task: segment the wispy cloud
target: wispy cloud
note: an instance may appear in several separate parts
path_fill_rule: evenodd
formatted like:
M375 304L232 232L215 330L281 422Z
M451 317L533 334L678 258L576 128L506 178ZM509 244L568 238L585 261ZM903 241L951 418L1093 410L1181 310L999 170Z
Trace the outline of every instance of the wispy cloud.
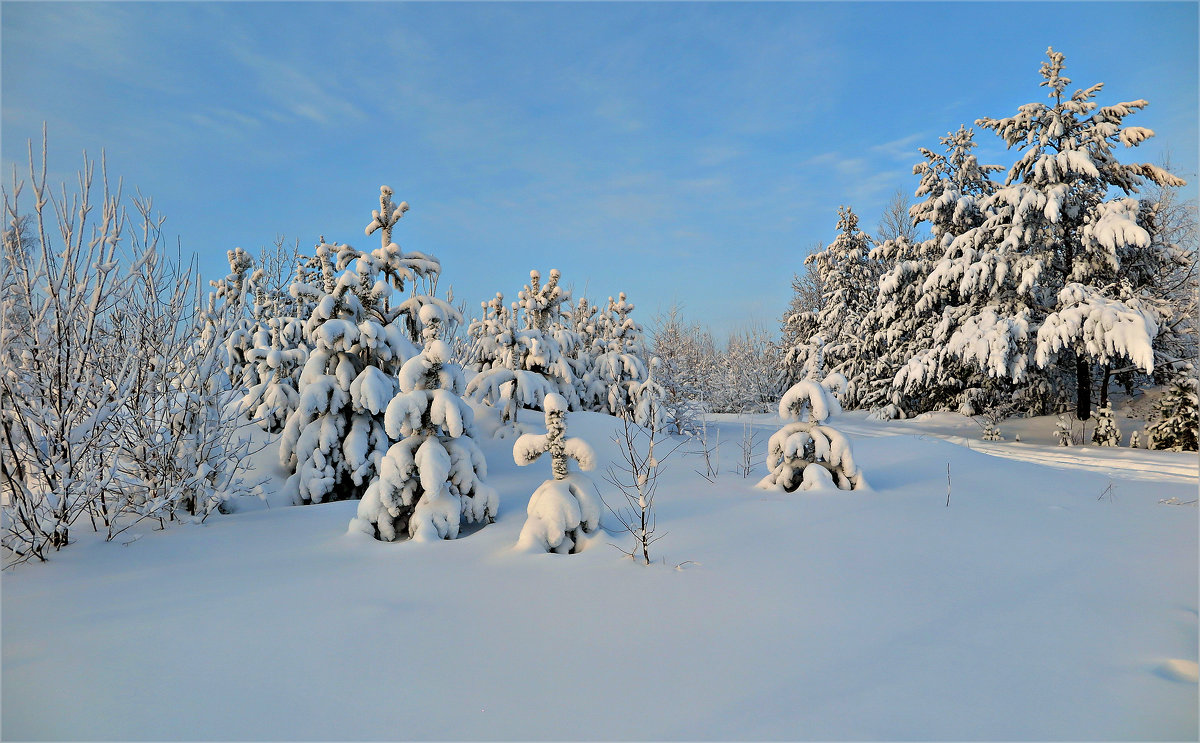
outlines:
M922 146L929 147L936 143L936 137L930 137L926 132L917 132L907 136L872 146L870 150L893 160L905 162L917 162L920 158L918 148Z
M240 63L256 81L258 90L262 97L273 104L275 110L324 126L346 119L363 120L367 114L350 99L339 94L336 83L328 74L311 65L301 68L292 60L286 60L255 52L248 45L229 43L227 49L230 57Z

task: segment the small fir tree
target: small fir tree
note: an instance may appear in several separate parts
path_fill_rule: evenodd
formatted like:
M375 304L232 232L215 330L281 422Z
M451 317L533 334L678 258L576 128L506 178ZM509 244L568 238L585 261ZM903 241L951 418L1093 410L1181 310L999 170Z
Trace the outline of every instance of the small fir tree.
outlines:
M661 366L660 360L656 357L651 359L646 380L642 383L633 388L634 410L634 422L638 425L656 432L664 430L667 423L667 419L662 403L666 393L663 387L656 378L656 374Z
M1184 451L1198 451L1197 431L1198 427L1198 384L1190 365L1172 380L1163 394L1155 405L1154 419L1147 431L1147 448L1163 450Z
M1114 414L1110 403L1100 407L1097 411L1096 427L1093 433L1092 442L1098 446L1109 446L1114 447L1120 445L1121 432L1115 420Z
M781 418L792 421L772 435L768 443L767 467L769 472L756 487L790 492L836 486L844 490L866 489L866 482L853 457L850 442L842 433L824 423L840 405L824 384L820 384L811 378L795 383L784 395L778 404ZM826 380L832 385L845 380Z
M601 503L590 480L585 475L569 472L569 460L574 459L583 471L594 469L595 453L583 439L566 437L567 400L560 395L551 392L544 400L546 434L523 434L515 443L513 451L514 461L520 466L528 465L547 452L551 454L552 479L544 481L532 495L527 508L527 519L522 529L517 546L520 550L565 553L577 553L581 537L599 528L601 516Z
M388 542L404 536L421 541L457 538L462 523L494 522L499 502L497 492L484 482L487 475L486 461L474 440L474 412L461 397L464 385L461 367L449 361L450 350L446 343L436 337L441 324L435 308L428 305L420 309L427 342L421 353L404 364L399 373L400 393L386 407L385 428L395 441L382 459L379 476L368 487L349 528Z
M1055 434L1059 446L1071 446L1073 434L1071 423L1067 415L1063 414L1058 417L1057 425L1055 430Z
M645 381L648 375L645 361L641 354L641 327L629 315L636 307L627 300L625 292L621 292L615 301L609 296L607 306L598 321L597 353L591 374L586 385L585 407L597 411L619 416L632 414L636 405L635 389Z
M300 339L302 335L301 324L293 318L273 317L260 323L255 333L253 347L247 355L248 360L255 364L258 383L250 387L238 404L240 412L245 416L256 421L263 430L273 433L281 433L288 418L298 407L299 399L296 381L308 354Z

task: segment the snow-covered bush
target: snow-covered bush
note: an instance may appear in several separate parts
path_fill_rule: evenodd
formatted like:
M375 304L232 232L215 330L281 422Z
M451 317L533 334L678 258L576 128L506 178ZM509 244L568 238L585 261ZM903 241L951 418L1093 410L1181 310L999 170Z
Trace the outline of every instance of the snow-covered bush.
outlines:
M122 262L118 251L137 230L131 228L119 193L111 192L104 172L99 219L92 220L94 166L88 162L80 175L80 189L55 214L46 185L46 148L43 140L42 165L37 169L30 149L30 184L33 191L32 230L22 224L21 192L27 184L14 178L12 190L4 189L5 251L0 269L0 421L0 507L3 513L3 544L6 566L31 559L45 560L50 552L69 544L71 528L80 517L108 499L117 499L116 425L122 409L132 397L140 361L113 329L110 309L124 304L155 247L156 223L143 208L139 215L152 243L133 246L134 263ZM69 238L56 243L58 234Z
M387 405L385 423L387 434L395 440L382 459L378 476L367 489L349 528L389 542L405 535L419 541L457 538L462 523L494 522L499 502L497 492L485 483L487 472L486 462L474 439L474 412L461 397L465 385L461 368L449 360L450 350L445 342L437 338L429 340L420 354L405 363L399 372L400 393ZM431 306L421 309L426 325L435 324Z
M1131 433L1129 444L1129 448L1141 448L1142 444L1141 439L1141 431L1136 430Z
M1121 432L1116 423L1111 403L1098 408L1096 418L1096 427L1092 436L1092 443L1101 446L1120 446Z
M239 436L236 412L230 407L224 351L236 319L241 319L246 295L234 284L220 303L220 316L204 314L195 293L196 275L187 267L175 264L158 252L163 218L152 216L151 202L139 198L128 206L101 170L102 198L95 204L94 165L86 159L76 192L61 191L65 201L52 200L46 187L46 148L44 139L41 167L30 161L30 184L15 180L12 191L4 189L4 237L0 276L0 506L6 564L40 559L71 542L71 530L82 516L108 539L142 518L170 519L185 513L205 513L227 496L251 490L243 477L249 445ZM19 195L28 184L34 192L33 211L23 215Z
M793 385L779 401L779 415L791 421L770 437L766 465L770 473L756 485L763 489L776 489L789 492L835 486L845 490L866 489L865 479L854 461L850 442L842 433L823 423L841 407L828 388L844 381L832 379L826 384L808 378Z
M987 441L1002 441L1004 438L996 423L996 422L989 420L985 422L982 435L982 440Z
M172 519L179 514L206 515L234 497L257 493L257 483L245 478L252 449L249 434L241 429L242 419L235 401L240 393L229 388L228 368L230 340L246 330L246 293L228 293L219 299L223 287L218 285L198 318L192 273L151 258L125 304L122 321L139 331L130 353L145 359L137 373L135 393L123 407L118 420L118 470L124 511L139 518ZM100 517L114 535L115 522L103 508ZM243 376L253 373L246 367Z
M730 334L725 351L717 361L718 374L713 375L708 381L710 393L709 401L712 412L760 413L773 409L781 392L779 382L782 377L779 368L778 350L763 327L757 325Z
M658 368L651 370L663 393L660 405L667 429L671 433L693 435L699 432L697 417L702 411L702 402L709 381L705 372L709 361L703 341L703 335L698 326L685 324L679 306L673 305L667 313L656 318L651 352L659 361Z
M1147 448L1180 451L1198 451L1198 406L1200 402L1197 380L1190 366L1172 380L1156 404L1153 421L1147 428Z
M521 466L529 465L547 451L551 456L553 478L543 482L532 495L527 510L527 517L517 544L519 550L576 553L581 535L595 531L599 527L601 516L601 502L590 480L585 475L569 472L569 460L574 459L585 472L595 467L595 453L583 439L566 437L567 400L560 395L551 392L544 399L546 434L524 434L516 440L513 451L514 461Z

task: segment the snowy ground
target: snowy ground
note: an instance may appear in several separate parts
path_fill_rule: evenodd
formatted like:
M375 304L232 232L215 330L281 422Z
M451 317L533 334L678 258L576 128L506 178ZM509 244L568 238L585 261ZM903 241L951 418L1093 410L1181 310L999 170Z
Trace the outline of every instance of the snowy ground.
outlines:
M1190 454L1049 446L1053 420L1023 422L1022 443L980 441L978 425L957 415L882 424L853 414L833 421L854 437L855 454L874 490L786 495L755 490L767 438L779 422L770 416L719 417L721 473L713 485L696 473L701 461L680 451L667 460L658 500L659 541L651 568L635 564L608 544L630 541L616 532L594 538L581 555L516 555L527 497L549 473L548 461L518 469L511 460L511 440L485 442L492 482L502 493L499 521L454 542L383 544L345 531L356 504L261 508L143 535L126 547L85 537L47 564L23 566L3 574L3 738L8 739L1197 739L1197 456ZM603 461L612 458L612 418L571 413L569 434L591 440ZM746 419L756 437L757 466L748 480L735 473ZM614 493L596 471L593 478L611 503Z

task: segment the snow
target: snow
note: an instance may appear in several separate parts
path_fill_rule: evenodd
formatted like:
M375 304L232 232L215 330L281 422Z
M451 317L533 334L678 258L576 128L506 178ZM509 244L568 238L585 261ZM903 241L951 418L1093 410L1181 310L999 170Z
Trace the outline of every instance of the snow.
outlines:
M515 462L522 466L532 463L548 450L548 434L523 433L518 437L513 446L513 457Z
M1053 418L1000 423L1008 441L982 442L976 421L947 413L881 423L849 412L836 420L870 470L871 492L820 490L789 494L753 488L763 469L761 444L752 478L734 474L740 451L728 443L720 450L721 473L712 485L694 471L700 459L680 453L665 461L655 500L659 533L647 568L606 547L629 539L627 534L598 530L576 555L526 554L516 548L531 495L546 476L543 467L517 468L508 441L485 441L489 484L501 492L505 505L493 524L464 528L458 540L383 542L344 529L358 507L351 501L285 508L270 450L261 453L273 508L247 501L242 511L156 532L149 524L110 544L94 539L77 523L79 544L3 574L3 738L8 739L483 739L742 740L767 739L1197 739L1198 477L1195 453L1053 445ZM596 413L570 413L570 433L595 444L599 469L618 458L610 437L616 420ZM747 421L763 441L783 423L774 414L710 418L725 442L740 440ZM539 430L543 414L521 410L520 423ZM499 417L484 406L477 417Z
M1045 367L1060 350L1077 342L1082 344L1088 355L1103 363L1120 358L1127 358L1147 373L1153 372L1154 360L1153 341L1159 330L1152 312L1142 309L1135 299L1127 303L1109 299L1081 284L1069 282L1058 294L1059 305L1064 308L1049 315L1038 330L1036 357L1038 365Z
M382 414L386 409L388 404L396 394L397 385L394 379L389 378L376 366L366 366L350 385L349 390L351 398L358 410L376 415Z
M527 509L527 519L521 530L516 546L516 550L530 553L543 552L568 553L576 551L583 532L593 531L598 526L600 516L599 499L589 492L594 488L593 482L577 474L560 480L545 480L531 496Z

